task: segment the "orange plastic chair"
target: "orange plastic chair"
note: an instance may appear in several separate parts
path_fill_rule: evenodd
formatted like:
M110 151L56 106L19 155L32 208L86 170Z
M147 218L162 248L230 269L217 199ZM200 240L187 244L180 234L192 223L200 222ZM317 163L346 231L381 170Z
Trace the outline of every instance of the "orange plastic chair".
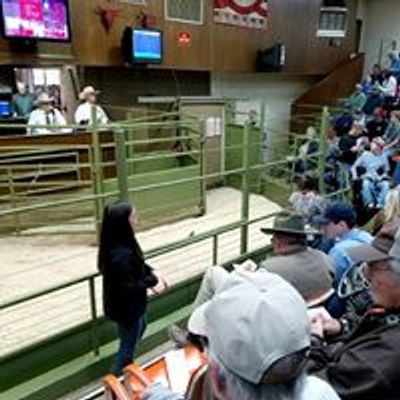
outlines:
M105 388L105 396L106 400L132 400L124 386L121 383L118 379L118 378L113 375L107 375L103 380L103 381Z
M143 369L134 364L127 366L124 370L125 379L124 383L126 391L129 395L129 399L139 400L144 389L149 385L156 382L163 384L167 387L171 388L171 378L166 359L166 356L162 356L148 365ZM199 389L203 384L202 376L204 376L204 372L207 368L207 357L194 346L189 346L179 351L183 351L187 371L188 381L184 382L188 392L202 393L204 391Z

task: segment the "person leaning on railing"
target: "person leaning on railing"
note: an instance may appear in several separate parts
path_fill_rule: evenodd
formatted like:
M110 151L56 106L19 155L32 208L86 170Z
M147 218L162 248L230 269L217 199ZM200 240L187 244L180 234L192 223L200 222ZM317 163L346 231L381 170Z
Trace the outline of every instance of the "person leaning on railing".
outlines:
M145 261L143 253L135 236L135 228L138 222L138 214L135 208L125 202L117 202L105 208L102 224L98 260L98 268L103 277L103 300L105 316L117 323L120 340L120 345L112 371L115 375L119 375L124 367L132 363L136 347L146 328L147 289L152 289L159 294L157 287L159 278L154 271ZM163 284L161 290L166 287L165 281L161 280Z

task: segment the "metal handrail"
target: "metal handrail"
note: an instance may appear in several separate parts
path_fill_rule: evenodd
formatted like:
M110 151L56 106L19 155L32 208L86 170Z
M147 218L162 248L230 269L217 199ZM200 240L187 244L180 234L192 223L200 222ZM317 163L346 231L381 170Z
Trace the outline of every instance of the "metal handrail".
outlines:
M164 245L146 252L146 257L150 259L212 238L212 259L215 265L218 260L218 239L222 234L239 229L241 233L240 246L240 254L247 254L248 229L250 225L272 217L276 214L272 213L250 220L248 216L250 182L250 178L257 173L270 170L269 168L285 167L297 160L305 159L301 157L293 157L289 160L285 159L264 163L259 163L249 160L249 149L252 145L249 139L249 127L245 125L243 129L243 145L238 147L242 149L243 164L223 172L205 173L204 168L203 152L204 140L199 140L199 159L198 166L200 171L199 176L171 180L171 181L145 185L133 188L125 187L125 195L137 192L142 192L190 182L199 182L203 187L208 179L217 178L224 178L234 175L240 176L242 180L242 207L240 219L233 223L178 241ZM122 185L116 190L105 192L100 188L103 183L101 173L102 168L108 164L102 160L100 150L109 144L101 145L98 140L100 125L94 124L93 128L92 143L84 148L89 148L89 164L92 168L94 193L80 195L80 197L65 199L58 199L54 201L45 201L40 204L30 204L20 205L15 202L19 194L14 192L14 210L0 210L0 216L12 216L17 219L21 213L83 202L96 202L95 220L98 224L101 218L101 211L105 200L111 197L120 197L122 192ZM99 277L99 273L93 273L66 282L3 302L0 306L0 311L26 303L39 297L43 297L69 287L87 282L90 286L89 294L92 319L97 319L96 300L96 293L94 289L94 280ZM136 162L140 161L140 157L125 154L123 161L127 164L132 161ZM141 143L148 145L148 141L138 140L121 142L125 146ZM111 145L121 154L121 144L117 141ZM321 151L308 158L315 159L324 155ZM152 125L140 122L139 126L159 126L159 122ZM143 156L143 161L154 158L154 156ZM197 131L198 135L192 135L198 139L202 131ZM118 167L121 160L117 158L116 163ZM118 130L117 134L119 138L123 137ZM124 179L128 179L128 175L125 173ZM289 168L287 173L291 173ZM176 138L167 140L176 140Z
M153 249L145 253L145 258L153 258L185 247L203 241L239 228L244 225L250 225L275 216L276 212L248 221L243 221L232 223L216 229L197 235L165 245ZM84 282L90 279L95 278L100 276L100 273L92 273L77 279L73 279L65 282L65 283L53 286L36 292L29 295L23 296L0 304L0 310L3 310L37 298Z

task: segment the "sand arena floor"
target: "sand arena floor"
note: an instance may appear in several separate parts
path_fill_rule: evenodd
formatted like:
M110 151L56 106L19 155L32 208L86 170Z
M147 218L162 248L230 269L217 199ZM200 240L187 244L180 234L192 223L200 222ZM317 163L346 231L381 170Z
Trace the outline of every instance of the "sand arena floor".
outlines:
M91 235L67 235L41 236L39 231L37 236L0 238L1 265L0 270L0 303L39 291L91 273L96 272L97 248ZM76 325L90 318L88 283L83 283L75 286L0 312L0 356ZM230 188L220 188L207 192L207 214L201 217L186 219L147 230L138 234L139 242L145 251L235 222L240 219L241 201L241 192ZM202 271L212 264L212 238L149 260L149 264L161 273L171 285ZM221 235L218 242L219 263L229 260L239 255L240 245L240 230L237 230ZM259 195L250 195L250 218L253 219L280 210L278 205ZM259 231L260 226L271 224L272 220L251 225L249 232L249 250L256 250L266 245L268 238ZM101 315L101 281L97 278L96 287L98 310ZM86 228L83 222L82 229Z

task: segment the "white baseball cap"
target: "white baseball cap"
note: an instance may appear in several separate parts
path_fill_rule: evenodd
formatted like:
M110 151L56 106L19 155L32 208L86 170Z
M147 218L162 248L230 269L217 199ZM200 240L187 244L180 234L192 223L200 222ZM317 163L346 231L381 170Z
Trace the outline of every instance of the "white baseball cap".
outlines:
M261 270L254 272L248 272L244 271L239 274L231 274L225 283L212 299L195 310L189 320L188 327L190 332L207 337L211 353L230 371L240 377L254 384L260 383L264 375L273 364L284 357L308 348L310 344L310 329L306 303L294 287L278 275Z

